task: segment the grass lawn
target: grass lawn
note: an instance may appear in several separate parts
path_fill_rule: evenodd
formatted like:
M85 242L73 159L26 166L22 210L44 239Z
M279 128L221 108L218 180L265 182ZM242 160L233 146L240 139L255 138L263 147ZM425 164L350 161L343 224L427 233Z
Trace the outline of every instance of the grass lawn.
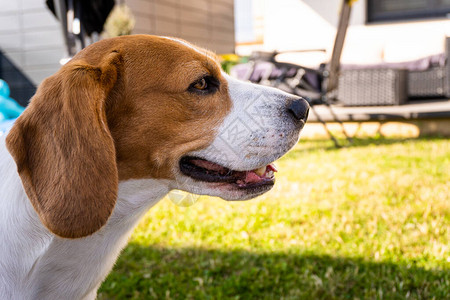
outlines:
M296 148L278 162L277 182L273 190L263 196L251 201L229 203L216 198L201 197L198 203L188 208L180 207L165 199L151 209L134 233L128 247L124 250L113 271L99 290L99 299L450 299L450 140L437 138L403 140L381 139L358 139L353 147L334 149L330 141L301 141Z

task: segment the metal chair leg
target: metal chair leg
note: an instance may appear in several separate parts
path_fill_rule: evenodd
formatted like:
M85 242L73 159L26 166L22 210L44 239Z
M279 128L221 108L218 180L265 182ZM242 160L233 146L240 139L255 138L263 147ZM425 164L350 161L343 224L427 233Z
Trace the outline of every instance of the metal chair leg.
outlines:
M353 139L350 137L345 129L343 122L341 121L335 113L331 106L328 102L329 101L324 101L324 103L327 107L329 110L329 111L333 118L333 120L339 123L341 127L342 131L345 136L347 140L350 144L353 142Z
M334 136L328 128L325 121L323 120L317 112L314 107L314 105L311 105L310 108L312 112L313 112L317 119L323 126L327 133L334 143L336 148L340 148L343 146L339 144L339 143L335 136Z

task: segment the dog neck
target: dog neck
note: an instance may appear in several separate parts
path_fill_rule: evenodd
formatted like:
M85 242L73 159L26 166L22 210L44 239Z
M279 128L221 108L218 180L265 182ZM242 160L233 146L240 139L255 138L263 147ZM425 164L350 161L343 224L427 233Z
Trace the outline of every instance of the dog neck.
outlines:
M63 239L52 234L43 226L26 195L17 172L15 163L7 150L6 151L3 135L0 139L0 170L4 180L0 184L0 211L6 212L0 220L0 299L95 299L96 291L113 266L120 252L126 244L134 228L147 211L169 192L169 182L165 180L142 179L138 180L129 180L120 182L117 202L114 210L106 225L97 232L87 237L78 239Z

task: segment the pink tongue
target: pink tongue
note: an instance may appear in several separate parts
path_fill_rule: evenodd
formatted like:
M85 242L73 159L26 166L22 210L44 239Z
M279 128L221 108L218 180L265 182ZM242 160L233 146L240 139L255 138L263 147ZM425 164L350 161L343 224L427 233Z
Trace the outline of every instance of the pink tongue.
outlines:
M238 180L238 183L242 184L247 183L252 183L259 182L265 179L265 175L270 171L274 172L278 172L274 164L270 164L266 166L266 168L265 173L261 176L260 176L253 171L249 171L245 172L245 179L243 180ZM228 170L226 168L214 163L208 161L202 160L193 160L192 162L196 165L202 168L212 171L220 172L224 172Z
M208 161L202 160L194 160L193 163L198 166L205 169L213 171L221 172L226 171L226 168L223 167L219 165Z
M277 170L274 164L269 164L266 168L265 173L261 176L260 176L253 171L246 172L245 183L253 183L261 181L264 179L265 179L267 173L271 171L273 172L277 172Z
M251 183L258 182L262 180L262 177L258 176L257 174L252 171L246 173L245 182L246 183Z

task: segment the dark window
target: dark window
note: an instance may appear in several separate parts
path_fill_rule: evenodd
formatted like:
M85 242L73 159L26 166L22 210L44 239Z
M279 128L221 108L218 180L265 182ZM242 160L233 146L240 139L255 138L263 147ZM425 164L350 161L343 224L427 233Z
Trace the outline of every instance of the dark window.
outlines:
M384 21L411 20L435 18L444 18L450 16L450 0L367 0L367 19L369 23Z
M10 97L17 101L21 105L25 107L28 103L30 99L36 91L36 87L27 76L4 55L0 49L0 78L7 82L10 88Z

